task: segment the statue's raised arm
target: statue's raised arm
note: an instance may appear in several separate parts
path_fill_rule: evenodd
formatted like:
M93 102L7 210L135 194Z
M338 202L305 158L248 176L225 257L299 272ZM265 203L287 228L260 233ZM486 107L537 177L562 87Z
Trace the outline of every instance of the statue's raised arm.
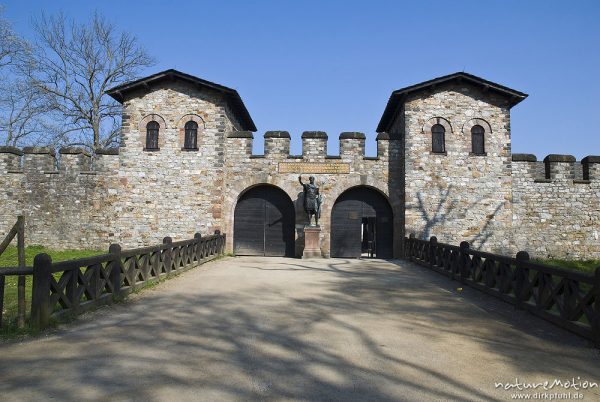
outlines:
M304 186L304 183L302 181L301 175L299 175L298 178L300 184Z

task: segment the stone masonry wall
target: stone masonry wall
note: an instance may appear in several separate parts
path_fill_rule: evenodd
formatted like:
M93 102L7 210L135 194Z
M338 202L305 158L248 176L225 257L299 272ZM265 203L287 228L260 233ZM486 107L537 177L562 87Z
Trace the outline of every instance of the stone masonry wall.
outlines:
M295 205L296 215L296 256L301 255L303 230L306 219L301 200L302 189L298 182L299 173L278 173L278 162L302 163L307 162L337 162L350 164L350 174L314 174L321 193L324 197L320 222L321 230L321 251L324 256L329 256L330 246L331 211L336 199L347 189L357 186L367 186L389 197L389 155L396 151L397 145L384 136L378 139L378 157L372 158L364 156L365 135L361 133L341 133L340 138L340 156L333 156L326 153L327 134L323 132L305 132L302 136L303 156L289 156L290 136L286 131L272 131L265 134L265 155L252 155L253 134L249 132L233 132L228 135L226 145L226 163L225 194L223 204L224 218L223 222L224 230L227 235L227 249L232 252L234 241L233 227L235 207L239 198L248 189L261 184L267 184L279 187L286 192ZM401 237L394 235L395 255L399 257ZM401 207L398 202L391 201L394 216L401 215ZM309 174L302 174L303 180L307 183Z
M114 189L117 177L118 163L117 150L100 150L92 157L81 149L73 148L61 148L58 164L54 150L45 148L29 147L22 151L12 147L0 147L0 205L0 239L6 235L20 214L25 215L26 245L38 244L60 249L108 249L108 245L116 240L114 226L116 193Z
M515 154L513 158L512 170L513 174L513 220L514 234L513 238L515 249L528 251L532 257L545 258L590 259L600 259L600 157L588 157L576 163L574 157L567 155L550 155L544 159L543 163L537 161L535 155Z
M176 239L191 238L197 231L205 235L221 228L224 173L225 143L225 133L236 130L239 125L233 118L222 95L215 91L196 87L177 81L152 88L150 92L141 92L124 102L124 117L123 142L120 155L119 218L114 226L118 228L120 241L127 247L151 244L162 241L164 236L168 235ZM198 122L198 150L183 150L184 124L191 120ZM159 139L159 151L145 151L146 124L150 121L156 121L160 124Z
M470 241L473 248L502 253L511 252L512 202L511 155L510 140L510 116L507 101L491 92L485 92L466 83L441 85L432 91L412 95L404 102L404 130L396 129L399 135L404 134L405 200L405 229L407 233L414 233L422 239L435 235L442 242L457 244L465 240ZM483 126L485 130L485 155L472 155L470 128L476 124ZM445 153L432 153L431 127L435 124L440 124L445 127Z
M303 155L290 156L290 135L286 132L268 132L265 136L265 155L252 155L252 133L239 131L239 126L219 94L174 82L162 87L153 87L151 91L138 93L124 102L122 143L118 155L97 154L92 163L88 154L75 150L63 150L58 168L52 151L44 149L27 150L23 157L21 151L12 148L1 154L2 170L0 177L3 187L12 190L2 193L1 229L6 233L20 212L25 213L28 227L28 244L42 244L55 248L105 248L114 241L127 248L155 244L167 235L177 239L190 238L197 232L204 234L220 229L228 234L228 249L234 248L233 219L236 202L245 190L259 184L269 184L281 187L296 205L297 240L301 239L306 218L300 201L301 191L297 173L278 173L278 162L340 162L350 164L350 174L315 174L325 198L321 219L321 246L324 256L329 255L330 216L332 206L341 193L354 186L365 186L388 196L390 185L395 186L398 179L390 167L389 155L398 155L398 144L384 135L378 136L378 157L364 157L365 137L362 133L343 133L340 137L340 155L326 155L327 135L323 132L304 132L303 137ZM198 150L183 150L183 127L189 119L199 123ZM145 150L146 124L151 121L159 123L159 150ZM395 216L401 216L402 205L391 197L391 201ZM395 234L398 245L403 237ZM21 157L25 167L21 169ZM397 244L394 251L399 255Z
M156 244L166 236L183 239L220 230L227 234L227 250L234 250L233 219L237 202L247 189L263 184L278 186L290 197L296 208L296 255L300 255L305 219L297 173L279 173L279 163L332 162L349 164L349 173L314 174L325 198L320 219L322 255L329 256L332 206L343 191L362 185L386 196L394 213L394 256L401 257L403 237L411 232L424 239L436 235L441 242L457 244L466 239L476 249L512 255L519 250L529 251L534 257L600 258L600 157L587 157L579 164L570 156L550 155L542 164L531 155L511 155L509 103L499 95L468 84L446 84L404 99L389 132L377 136L377 157L364 157L365 135L352 131L340 134L340 155L327 155L327 133L315 131L302 134L302 155L290 155L290 134L282 130L265 133L265 155L252 155L253 134L242 130L222 93L173 80L128 96L124 102L122 143L119 150L100 150L92 156L76 148L64 148L56 155L50 149L0 147L0 239L9 231L20 213L26 216L26 244L41 244L55 248L85 248L106 249L110 243L119 242L126 248ZM470 128L477 124L485 128L485 155L472 155ZM183 150L184 124L191 120L199 124L197 150ZM440 123L446 130L445 153L432 153L431 127ZM145 150L146 124L152 121L159 123L159 150Z

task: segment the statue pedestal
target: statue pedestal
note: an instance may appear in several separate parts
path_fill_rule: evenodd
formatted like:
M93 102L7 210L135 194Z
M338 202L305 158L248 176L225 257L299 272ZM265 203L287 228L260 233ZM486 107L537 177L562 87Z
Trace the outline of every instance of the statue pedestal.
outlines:
M320 236L321 228L318 226L305 226L304 231L304 249L302 257L303 259L308 258L321 258L322 256L320 245Z

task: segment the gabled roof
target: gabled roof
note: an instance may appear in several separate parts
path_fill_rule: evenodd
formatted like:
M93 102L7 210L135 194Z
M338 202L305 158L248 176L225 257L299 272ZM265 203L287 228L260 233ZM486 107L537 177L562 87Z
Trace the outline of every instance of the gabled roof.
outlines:
M479 77L463 72L459 72L451 74L393 91L389 99L376 131L381 132L387 131L395 115L399 105L403 103L405 99L409 94L430 89L438 85L447 83L452 81L461 82L468 82L474 85L482 87L485 90L493 91L505 96L508 100L511 108L526 98L528 95L510 88L491 82Z
M121 104L128 94L141 88L148 89L154 84L165 81L178 80L184 81L202 88L209 88L223 94L230 108L242 126L240 130L253 131L257 131L253 121L241 98L236 90L208 81L199 78L173 69L169 69L149 76L114 87L105 92Z

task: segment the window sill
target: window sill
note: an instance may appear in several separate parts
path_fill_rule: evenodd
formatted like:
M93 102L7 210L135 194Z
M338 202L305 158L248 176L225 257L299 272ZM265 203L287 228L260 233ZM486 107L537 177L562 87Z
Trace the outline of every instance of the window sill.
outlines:
M148 152L156 152L160 151L160 148L143 148L143 151Z
M447 151L439 152L430 151L430 154L435 155L447 155Z
M199 148L188 148L182 147L181 149L182 151L191 152L195 152L199 151Z
M471 152L470 151L469 156L487 156L487 152L479 153L475 153Z

